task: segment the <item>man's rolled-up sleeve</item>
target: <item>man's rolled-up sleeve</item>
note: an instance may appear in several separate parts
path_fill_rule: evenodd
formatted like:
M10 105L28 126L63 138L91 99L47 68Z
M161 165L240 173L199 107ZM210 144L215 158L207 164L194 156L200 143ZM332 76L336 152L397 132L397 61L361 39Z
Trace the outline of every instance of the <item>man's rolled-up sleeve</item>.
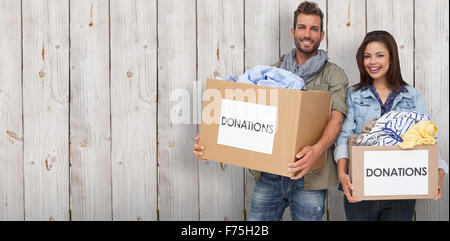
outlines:
M342 69L338 69L337 71L333 71L333 73L328 77L330 78L329 85L329 91L331 92L332 96L332 103L331 110L336 110L342 113L343 113L345 117L347 114L347 100L348 82L349 84L347 77L345 73Z

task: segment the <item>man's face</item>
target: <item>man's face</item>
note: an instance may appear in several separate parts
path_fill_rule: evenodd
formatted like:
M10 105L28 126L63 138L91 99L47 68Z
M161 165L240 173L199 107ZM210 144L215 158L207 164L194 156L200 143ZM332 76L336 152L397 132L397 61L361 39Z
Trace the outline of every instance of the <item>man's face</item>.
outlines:
M321 21L320 16L315 15L299 14L297 18L297 23L296 28L291 30L292 36L294 40L297 50L304 54L310 55L315 53L319 49L320 44L324 37L324 32L321 32L320 25Z

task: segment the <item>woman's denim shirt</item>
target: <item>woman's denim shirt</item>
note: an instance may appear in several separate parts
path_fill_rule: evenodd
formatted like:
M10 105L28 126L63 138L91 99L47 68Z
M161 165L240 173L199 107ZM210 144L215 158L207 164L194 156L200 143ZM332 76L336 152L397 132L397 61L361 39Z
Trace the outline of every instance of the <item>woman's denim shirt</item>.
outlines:
M334 153L334 158L336 162L342 158L348 159L348 148L347 137L355 134L359 135L361 129L366 121L381 117L381 108L379 103L369 88L354 91L354 87L349 87L347 98L348 108L348 112L340 133L336 141L336 147ZM395 98L392 106L392 110L402 112L410 112L415 111L419 113L424 113L428 114L426 107L419 91L410 86L405 86L407 92L400 92ZM448 170L448 165L445 161L441 159L439 154L439 169L442 169L447 176Z

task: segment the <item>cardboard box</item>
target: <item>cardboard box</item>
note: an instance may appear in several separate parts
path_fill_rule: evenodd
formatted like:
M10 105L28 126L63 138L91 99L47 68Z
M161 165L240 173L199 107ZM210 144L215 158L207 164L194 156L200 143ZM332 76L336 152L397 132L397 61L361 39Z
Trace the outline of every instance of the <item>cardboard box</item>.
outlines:
M349 145L349 155L350 159L349 168L349 172L354 187L352 195L360 200L418 199L432 199L438 194L438 144L433 145L423 145L417 146L412 149L404 150L397 146L357 146Z
M295 155L304 147L317 143L329 119L331 104L331 93L321 91L300 91L239 83L220 80L208 79L203 100L202 122L200 130L200 142L205 148L203 157L207 159L289 177L294 175L287 171L288 163L296 161ZM316 162L312 169L317 170L325 167L326 151Z

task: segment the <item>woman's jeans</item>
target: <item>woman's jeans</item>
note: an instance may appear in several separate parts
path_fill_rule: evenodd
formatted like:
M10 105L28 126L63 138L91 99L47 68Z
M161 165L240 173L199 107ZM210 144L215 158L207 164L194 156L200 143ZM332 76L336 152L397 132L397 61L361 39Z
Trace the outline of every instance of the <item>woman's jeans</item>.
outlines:
M344 197L344 204L345 214L348 221L412 221L413 219L416 200L387 200L367 201L363 201L355 203L349 203L346 197Z
M304 178L297 180L292 180L287 177L266 173L263 172L260 179L255 184L250 206L250 212L248 220L255 221L278 221L282 218L285 208L289 206L291 214L292 220L305 221L321 221L325 210L325 201L327 190L304 190Z

